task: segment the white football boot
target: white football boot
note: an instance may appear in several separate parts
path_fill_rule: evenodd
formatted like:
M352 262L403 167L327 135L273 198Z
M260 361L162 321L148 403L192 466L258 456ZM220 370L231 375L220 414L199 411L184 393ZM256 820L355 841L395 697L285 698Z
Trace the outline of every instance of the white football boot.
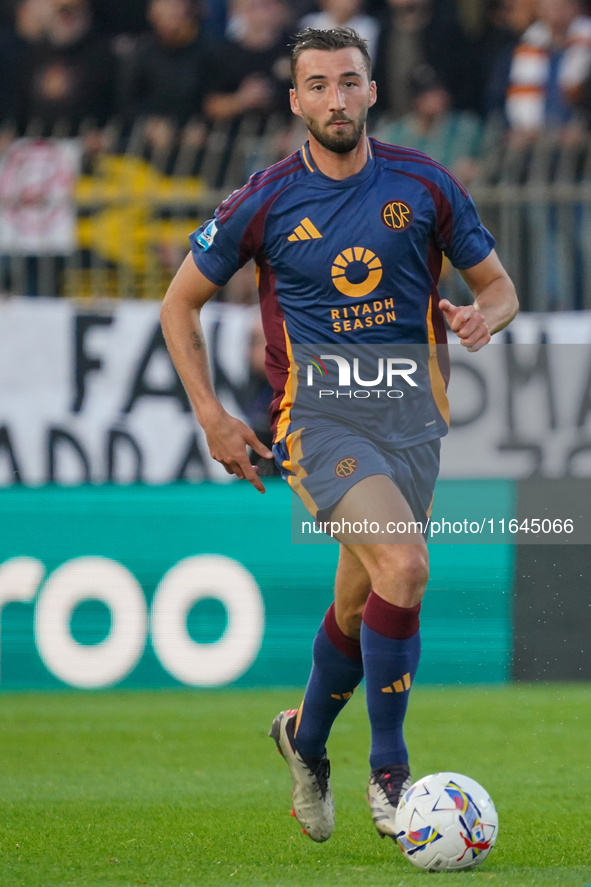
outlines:
M374 824L381 837L389 836L394 839L396 832L394 824L396 812L400 799L412 784L409 767L405 764L396 764L379 768L372 771L368 787L368 799Z
M324 842L331 836L334 828L334 807L332 794L328 780L330 775L330 763L326 755L320 758L303 758L295 747L294 730L297 710L282 711L274 720L269 735L275 740L278 750L286 761L290 770L293 789L292 793L293 805L292 813L301 824L304 832L315 842Z

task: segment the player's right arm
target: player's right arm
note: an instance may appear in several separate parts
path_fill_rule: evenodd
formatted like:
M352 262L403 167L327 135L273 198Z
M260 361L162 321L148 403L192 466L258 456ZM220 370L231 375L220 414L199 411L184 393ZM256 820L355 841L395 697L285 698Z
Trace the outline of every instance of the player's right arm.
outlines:
M161 309L161 324L170 355L187 392L197 418L205 432L211 456L222 464L228 473L247 480L262 493L266 491L248 457L247 445L262 457L272 458L272 454L247 425L226 412L216 396L211 379L205 341L200 319L200 313L203 306L220 288L202 274L189 253L169 287Z

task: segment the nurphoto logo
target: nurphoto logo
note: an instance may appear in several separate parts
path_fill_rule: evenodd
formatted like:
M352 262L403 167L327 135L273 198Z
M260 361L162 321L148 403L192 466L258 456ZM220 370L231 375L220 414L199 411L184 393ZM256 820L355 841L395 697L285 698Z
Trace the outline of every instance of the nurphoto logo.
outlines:
M318 397L354 397L360 399L368 398L375 394L378 400L382 394L391 399L396 399L404 397L404 391L393 387L395 382L399 385L401 381L414 388L419 387L412 377L417 370L417 362L408 358L378 357L375 379L361 379L358 357L351 361L339 354L323 354L318 358L308 355L309 363L307 369L306 383L308 387L314 386L315 369L323 382L330 375L324 361L334 361L338 370L338 388L351 389L351 377L360 388L355 390L341 391L327 388L318 390ZM386 388L377 388L382 384L386 384Z

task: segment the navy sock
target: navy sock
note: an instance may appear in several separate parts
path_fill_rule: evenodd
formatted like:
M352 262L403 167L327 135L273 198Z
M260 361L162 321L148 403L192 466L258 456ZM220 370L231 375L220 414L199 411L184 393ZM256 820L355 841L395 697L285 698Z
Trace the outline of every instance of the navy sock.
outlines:
M361 634L361 644L366 684L366 696L372 736L370 758L371 770L392 764L408 762L408 754L403 735L403 724L407 707L410 688L418 666L420 654L419 612L420 604L412 608L401 608L387 602L371 591L364 610Z
M333 604L328 610L315 638L313 646L313 666L296 723L295 740L300 754L305 757L324 755L327 740L334 721L351 696L363 677L363 667L360 642L345 636L336 623Z

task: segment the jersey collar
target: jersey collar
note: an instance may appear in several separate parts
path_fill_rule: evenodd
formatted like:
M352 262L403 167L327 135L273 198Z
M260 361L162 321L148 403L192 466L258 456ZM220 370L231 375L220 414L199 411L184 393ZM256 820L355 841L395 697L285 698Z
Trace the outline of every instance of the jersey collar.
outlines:
M300 154L304 167L310 178L310 182L321 187L326 187L334 189L343 189L357 186L371 175L375 167L375 163L373 146L367 137L368 155L365 166L358 173L341 180L336 180L327 176L320 171L315 164L312 158L308 140L300 150Z

